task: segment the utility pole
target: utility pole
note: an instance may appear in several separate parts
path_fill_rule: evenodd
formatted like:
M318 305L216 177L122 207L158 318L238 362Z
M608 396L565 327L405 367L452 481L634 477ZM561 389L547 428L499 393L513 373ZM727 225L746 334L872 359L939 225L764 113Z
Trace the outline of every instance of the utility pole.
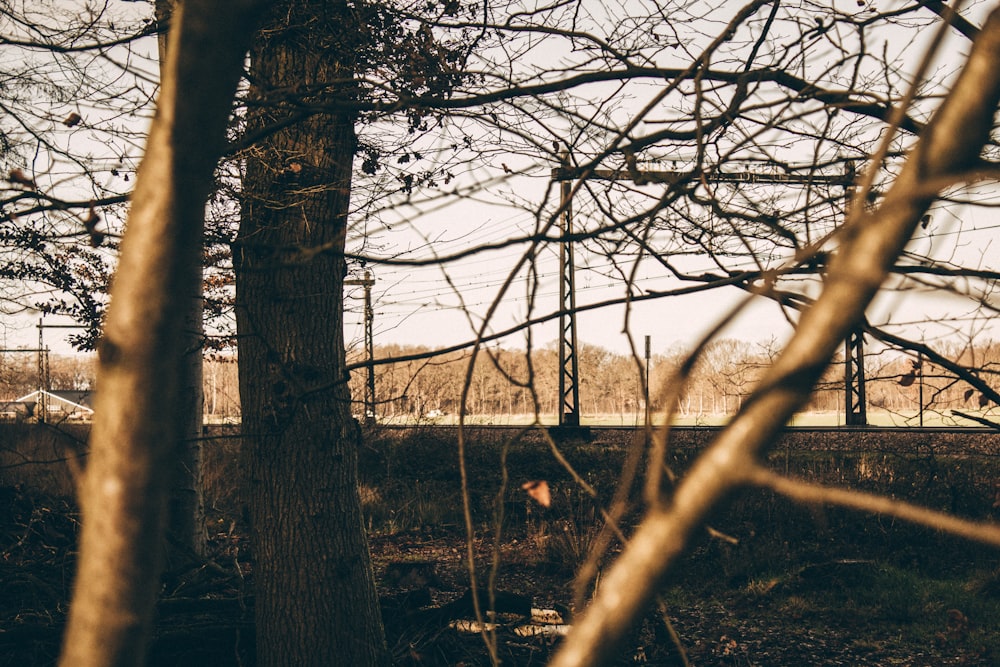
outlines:
M845 341L845 425L850 426L863 426L867 425L864 359L864 333L859 327L849 333Z
M48 411L48 393L50 384L49 377L49 360L48 349L44 346L43 325L43 317L40 317L38 327L39 332L38 353L38 369L39 385L38 402L36 406L38 423L42 424L46 422Z
M644 426L648 428L651 424L650 395L650 375L651 343L651 335L646 335L644 340L645 344L645 367L643 388L644 394Z
M570 238L573 231L572 210L572 184L570 180L562 180L560 201L563 241L560 245L560 308L559 321L560 329L559 352L560 363L559 386L560 399L559 428L575 428L580 426L579 391L579 375L577 347L574 244ZM562 166L565 171L570 168L569 155L567 151L562 158Z
M33 349L25 348L0 349L0 355L12 353L33 353L38 355L38 368L39 402L36 403L35 410L38 411L37 418L44 422L40 408L44 399L45 393L44 388L47 383L43 375L48 366L47 360L43 360L43 355L47 356L48 351L40 346Z
M567 152L560 167L553 169L552 179L561 182L564 239L563 248L571 244L568 239L571 222L569 222L571 182L578 179L618 181L623 180L631 181L637 185L658 184L671 185L688 181L693 175L685 171L639 169L633 161L622 169L589 169L572 166ZM747 170L722 171L700 174L705 181L719 183L826 185L844 188L846 202L850 201L856 173L854 161L846 161L843 174L826 174L794 169L781 173L764 173ZM845 401L847 425L867 425L863 358L863 330L858 326L846 338L845 369ZM578 385L574 358L572 371L566 371L569 359L562 354L565 340L560 340L560 355L563 367L560 383L560 391L563 398L563 377L572 372L572 380L567 380L575 390ZM567 289L572 296L573 287L571 264L568 277L563 270L560 290L561 296ZM568 299L563 297L560 318L561 323L568 307L575 318L575 296ZM574 339L572 348L575 356L575 325L570 322ZM563 339L567 337L563 327Z
M919 426L924 427L924 381L923 358L922 352L919 352L916 364L916 369L919 381L918 394L919 408L918 412L919 416Z
M345 279L344 286L362 286L364 291L365 343L367 366L367 373L364 402L364 425L369 426L375 425L376 420L375 403L376 405L375 392L374 359L373 324L374 316L371 295L371 289L375 283L370 271L366 270L362 279Z
M73 324L45 324L43 315L37 325L39 331L38 354L39 400L36 408L39 412L37 416L39 423L45 423L48 414L49 394L51 388L49 350L44 343L44 329L85 329L85 325Z

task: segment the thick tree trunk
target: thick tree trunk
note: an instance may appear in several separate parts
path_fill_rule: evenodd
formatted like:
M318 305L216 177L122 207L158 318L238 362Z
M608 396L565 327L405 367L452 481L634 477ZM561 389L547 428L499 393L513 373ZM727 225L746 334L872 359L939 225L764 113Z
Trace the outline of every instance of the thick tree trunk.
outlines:
M352 117L319 115L274 132L247 153L241 228L234 258L237 271L237 313L241 402L255 572L258 665L382 665L387 657L357 489L357 451L359 431L351 416L343 340L342 291L346 266L343 253L355 141ZM337 54L343 4L314 0L278 3L251 54L252 101L276 101L274 90L293 95L316 84L327 85L352 78ZM250 112L249 131L261 130L290 112L290 105L262 105ZM295 251L324 247L321 254Z
M180 337L185 301L200 273L200 253L204 208L252 28L254 1L187 0L173 33L157 110L138 177L99 352L98 387L89 458L79 494L83 516L79 565L60 664L69 667L142 665L158 589L170 475L165 475L175 457L180 415L178 367L184 352Z

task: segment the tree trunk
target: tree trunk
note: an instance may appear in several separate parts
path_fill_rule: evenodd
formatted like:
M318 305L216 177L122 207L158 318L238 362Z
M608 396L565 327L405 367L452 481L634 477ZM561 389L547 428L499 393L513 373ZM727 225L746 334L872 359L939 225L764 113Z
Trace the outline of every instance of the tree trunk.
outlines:
M142 665L158 589L170 477L163 474L174 460L179 429L179 365L184 352L180 337L186 296L199 273L204 208L252 28L254 2L188 0L175 26L155 117L139 173L99 351L98 386L88 462L79 492L83 519L79 563L60 664L69 667Z
M180 431L176 457L171 464L174 471L168 509L167 532L167 561L168 568L205 554L206 536L202 475L202 439L204 402L202 353L204 334L203 314L204 308L202 268L203 250L200 238L192 250L191 276L188 282L193 291L183 301L181 341L183 351L179 366ZM160 27L170 24L176 0L156 0L155 15ZM162 78L167 52L167 31L158 35L158 47Z
M351 415L343 335L342 289L346 266L343 254L355 142L352 116L317 115L272 132L246 154L241 228L233 259L237 270L237 315L243 434L255 571L258 666L370 665L386 663L385 643L357 490L357 450L360 432ZM351 72L337 52L345 8L343 4L310 0L277 3L251 52L251 108L248 131L262 130L294 112L289 104L253 105L257 101L275 101L276 91L305 90L312 85L351 80ZM322 246L323 253L307 252Z

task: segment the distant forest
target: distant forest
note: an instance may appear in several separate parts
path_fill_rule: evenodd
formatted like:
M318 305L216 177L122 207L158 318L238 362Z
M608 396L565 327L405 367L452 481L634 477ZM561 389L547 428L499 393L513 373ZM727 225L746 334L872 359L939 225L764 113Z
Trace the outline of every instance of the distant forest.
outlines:
M471 354L467 351L436 355L427 347L388 345L375 347L375 361L411 357L424 358L375 364L376 415L380 421L410 422L455 417L459 412ZM532 351L530 357L524 350L490 348L479 353L466 396L465 414L490 420L526 419L537 413L550 422L558 412L559 355L554 345ZM865 356L867 409L912 415L918 408L921 389L925 411L971 410L991 407L974 391L937 366L913 357L873 349ZM707 345L676 404L677 418L695 421L735 413L777 351L778 345L722 339ZM582 415L626 423L640 422L646 406L642 378L643 360L588 344L579 348L580 398ZM212 421L237 421L240 414L236 356L215 355L205 359L205 419ZM38 356L26 353L0 356L0 400L13 400L40 387ZM48 373L49 389L92 389L94 381L94 358L86 355L50 355ZM650 407L654 414L662 411L668 384L677 381L677 370L689 351L679 348L650 358ZM830 413L844 410L844 384L842 356L827 371L810 404L809 411ZM989 341L976 346L958 345L947 351L949 359L980 368L983 373L997 373L1000 368L1000 344ZM354 415L363 416L367 367L357 367L350 376ZM350 364L364 365L363 353L353 352Z
M558 413L559 358L555 346L531 351L491 348L478 355L466 398L465 414L502 418L535 414L550 417ZM777 344L721 339L706 345L676 404L676 416L687 420L733 414L750 393L779 348ZM931 363L894 352L871 349L865 359L867 401L869 409L910 414L918 411L921 389L925 411L978 410L980 399L965 384ZM378 418L414 420L437 414L457 415L471 354L462 352L376 366L375 380ZM581 415L639 420L644 411L643 360L585 344L578 349ZM664 410L664 398L689 350L679 349L653 355L650 361L650 408L655 413ZM836 412L844 409L844 373L842 354L828 369L807 410L815 412ZM946 354L953 361L976 364L987 373L1000 368L1000 346L990 341L976 347L954 345ZM428 348L396 346L376 347L375 359L397 358L430 353ZM366 369L354 370L350 382L355 402L363 400ZM363 358L356 354L351 363L363 363Z

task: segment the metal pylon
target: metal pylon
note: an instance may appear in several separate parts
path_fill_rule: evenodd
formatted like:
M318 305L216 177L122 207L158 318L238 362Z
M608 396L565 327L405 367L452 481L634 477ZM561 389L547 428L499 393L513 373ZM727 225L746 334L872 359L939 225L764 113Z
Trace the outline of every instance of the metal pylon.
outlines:
M376 403L374 365L374 346L373 329L374 315L372 302L371 289L374 285L375 281L370 271L366 270L362 279L344 279L344 286L362 286L364 291L365 343L365 349L367 364L367 372L364 401L364 425L374 425L376 421Z
M573 244L570 240L572 231L571 196L573 180L584 178L594 180L629 180L639 185L679 183L691 177L690 173L678 170L625 168L612 170L606 169L573 167L567 152L562 155L560 166L553 170L552 178L561 183L561 200L563 241L560 248L560 333L559 352L561 365L559 386L560 396L560 426L574 426L579 424L579 396L576 333L576 313ZM762 173L746 170L716 172L702 175L707 181L724 183L826 185L844 187L846 199L849 203L856 174L854 161L846 161L843 174L803 173ZM847 397L848 424L861 425L866 424L862 334L857 330L847 338L847 376L845 393Z
M560 397L559 426L580 426L576 313L574 244L570 238L573 230L571 198L572 186L571 181L565 180L561 182L561 196L560 200L563 240L560 246L560 313L559 317L560 329L559 351L560 363L559 390ZM569 168L569 159L567 153L563 158L563 168Z
M867 425L866 409L863 332L859 327L850 332L845 342L845 424L849 426L863 426Z

